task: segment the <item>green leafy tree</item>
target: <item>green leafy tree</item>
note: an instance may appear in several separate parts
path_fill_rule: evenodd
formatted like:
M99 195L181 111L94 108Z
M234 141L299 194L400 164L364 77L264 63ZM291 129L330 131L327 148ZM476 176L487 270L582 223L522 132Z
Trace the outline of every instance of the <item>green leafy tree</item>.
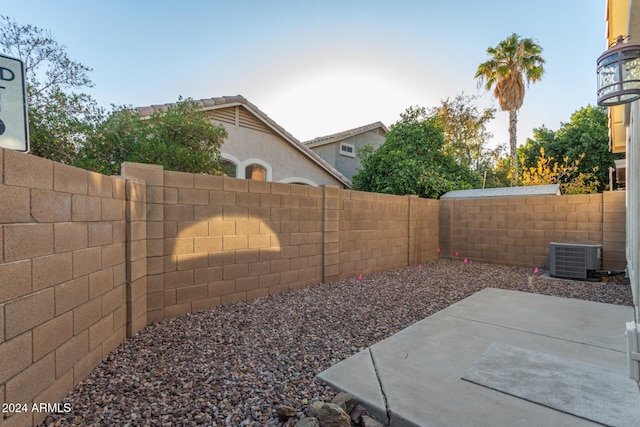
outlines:
M525 145L518 147L518 157L521 163L526 167L535 167L537 164L541 148L549 147L550 145L554 143L556 137L555 132L547 128L543 125L542 127L533 129L533 138L527 138Z
M21 59L24 64L28 106L31 153L43 157L65 163L72 163L75 157L77 145L83 142L102 118L102 112L90 95L74 91L94 86L87 75L91 69L69 58L65 46L58 43L48 31L29 25L18 25L15 20L5 16L0 16L0 49L4 54Z
M121 107L114 110L109 117L100 124L97 129L80 149L76 165L108 175L119 174L122 162L128 161L162 165L168 170L212 174L220 173L222 167L219 149L228 134L222 125L213 125L206 114L195 101L188 99L172 104L164 111L158 112L148 117L141 117L136 109Z
M480 111L476 103L477 97L460 94L451 99L442 100L440 105L429 110L429 115L439 117L443 129L445 144L444 150L455 158L461 164L476 170L480 167L485 153L484 149L487 142L492 136L486 129L487 123L495 117L495 109L491 108Z
M510 166L510 157L507 153L506 146L503 144L491 149L484 149L482 159L479 164L478 169L483 175L483 182L484 188L496 188L509 186L512 181L511 174L512 174L512 170Z
M471 188L479 184L479 176L467 167L458 163L453 156L445 153L444 134L440 118L436 116L429 116L423 107L411 107L401 114L401 120L391 126L384 144L371 154L361 158L364 167L353 177L353 188L357 190L400 195L416 195L427 198L437 198L446 192L457 189Z
M534 139L527 139L527 143L518 154L526 166L531 167L537 164L538 154L542 147L549 157L556 159L562 159L566 158L569 164L577 161L577 171L584 173L593 173L595 178L598 182L597 191L602 191L607 187L609 180L609 168L614 166L614 160L620 156L612 153L609 148L608 121L606 107L595 107L590 105L577 110L572 114L569 122L561 124L559 129L555 132L544 127L534 129Z
M488 47L487 52L491 59L480 64L475 75L480 86L484 85L485 90L489 91L494 87L494 96L499 102L501 109L509 112L509 138L511 160L513 169L517 169L517 114L523 103L525 92L525 79L527 84L539 81L544 73L544 60L541 55L543 49L530 38L522 38L514 33L494 47Z

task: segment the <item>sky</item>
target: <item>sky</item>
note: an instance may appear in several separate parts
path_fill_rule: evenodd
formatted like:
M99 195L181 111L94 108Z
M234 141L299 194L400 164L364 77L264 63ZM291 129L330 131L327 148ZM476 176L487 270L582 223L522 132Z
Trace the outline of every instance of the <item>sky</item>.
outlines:
M104 108L113 105L144 106L175 102L180 96L198 99L241 94L301 142L379 121L389 126L399 120L401 113L411 106L434 107L459 94L478 96L479 108L497 108L496 118L488 125L493 137L488 146L508 143L508 112L501 112L491 93L478 88L474 75L479 64L489 59L485 50L514 33L533 39L543 48L546 72L541 81L528 87L518 120L518 144L524 144L534 128L542 126L555 130L579 108L596 103L596 59L605 49L605 0L539 0L533 3L520 0L377 1L343 0L308 1L304 0L185 0L181 1L113 0L78 1L70 0L1 0L0 13L18 22L49 30L54 38L66 47L70 58L92 68L90 76L95 86L87 90Z

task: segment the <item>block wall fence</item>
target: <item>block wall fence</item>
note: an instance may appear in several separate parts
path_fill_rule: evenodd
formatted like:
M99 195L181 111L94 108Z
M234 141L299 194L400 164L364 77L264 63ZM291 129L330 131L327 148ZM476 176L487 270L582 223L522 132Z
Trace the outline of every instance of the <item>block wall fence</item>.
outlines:
M27 426L41 422L47 414L29 411L32 403L57 403L93 370L118 345L146 324L146 252L138 250L146 240L145 184L90 172L40 158L8 150L0 150L0 405L7 403L29 404L29 410L12 416L4 412L0 416L0 426Z
M336 187L315 187L165 171L161 166L124 163L122 175L146 183L146 239L147 321L151 322L228 303L261 297L292 289L378 271L397 268L437 257L438 201L342 190ZM141 244L140 252L136 252L136 259L143 259Z
M315 187L164 171L161 166L124 163L121 177L110 177L0 148L0 403L58 403L122 342L148 324L185 313L364 274L418 264L440 257L454 257L454 251L471 260L527 266L546 266L550 240L603 243L606 269L624 268L625 210L624 192L594 195L460 200L433 200L359 192L330 187ZM47 414L30 412L0 415L0 426L38 425Z
M554 242L574 242L603 244L603 268L609 270L624 270L626 266L625 250L626 242L626 223L625 192L616 191L587 195L483 198L479 199L440 200L440 233L441 257L455 257L456 251L461 256L483 262L544 268L549 269L549 243Z

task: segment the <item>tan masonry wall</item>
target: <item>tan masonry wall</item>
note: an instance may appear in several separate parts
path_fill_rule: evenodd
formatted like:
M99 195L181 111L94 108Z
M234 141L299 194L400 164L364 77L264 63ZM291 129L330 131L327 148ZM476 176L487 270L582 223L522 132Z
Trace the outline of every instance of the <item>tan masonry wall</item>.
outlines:
M127 203L133 203L136 195L129 196L125 180L101 175L10 150L0 150L0 403L15 403L26 404L58 402L115 348L129 335L133 334L146 323L146 307L133 307L131 315L127 316L130 285L125 246L129 233ZM47 414L29 411L14 415L0 414L0 424L11 426L35 425L43 420ZM140 195L145 193L144 184L130 183ZM145 235L135 234L134 241L144 241Z
M440 201L440 234L441 256L451 258L458 252L460 258L467 258L483 262L549 268L549 243L554 242L569 242L603 244L603 269L622 270L626 267L625 252L625 192L606 192L602 194L528 197L492 198Z
M355 275L405 266L411 261L436 258L438 208L437 201L341 190L336 187L315 187L164 171L161 167L125 162L122 174L147 183L147 315L150 322L237 301L246 300ZM409 228L411 214L414 226Z
M416 264L437 258L438 232L438 201L425 199L343 190L335 188L325 188L325 280L329 281Z
M322 282L323 188L164 171L161 167L129 163L124 164L123 175L147 181L147 293L148 321L154 321L223 304L250 299Z
M315 187L164 171L160 166L124 163L121 177L109 177L0 148L0 403L56 403L120 344L151 322L232 302L256 298L314 284L425 262L439 256L452 257L455 250L472 260L520 265L546 266L549 241L603 242L606 269L624 269L625 221L625 193L606 193L602 195L443 201L349 191L333 187ZM0 418L2 426L35 425L44 419L45 413L28 412Z

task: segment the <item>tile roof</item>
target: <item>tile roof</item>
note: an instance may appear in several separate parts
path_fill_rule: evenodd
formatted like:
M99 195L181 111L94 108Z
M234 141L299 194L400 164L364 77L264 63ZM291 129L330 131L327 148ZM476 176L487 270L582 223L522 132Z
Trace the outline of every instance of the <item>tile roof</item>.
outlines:
M314 139L309 141L305 141L303 144L310 147L315 147L336 142L347 138L379 128L382 128L386 135L388 131L387 127L381 122L379 121L374 123L333 134L314 138Z
M314 162L343 184L348 188L352 188L352 182L345 176L288 132L243 96L237 95L203 99L193 101L200 105L204 111L209 110L239 105L243 106L257 117L289 143ZM149 116L157 112L166 111L170 105L176 105L173 103L169 104L154 105L143 107L138 107L137 110L142 117Z

